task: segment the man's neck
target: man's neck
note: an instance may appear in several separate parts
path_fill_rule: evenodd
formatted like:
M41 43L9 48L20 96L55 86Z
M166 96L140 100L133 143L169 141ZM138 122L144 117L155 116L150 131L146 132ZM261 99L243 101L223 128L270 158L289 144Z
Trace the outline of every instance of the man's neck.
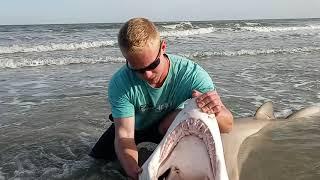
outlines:
M156 84L155 88L158 88L162 86L166 79L169 72L170 66L170 61L167 55L165 54L163 55L163 59L165 62L165 71L162 73L160 82L157 84Z

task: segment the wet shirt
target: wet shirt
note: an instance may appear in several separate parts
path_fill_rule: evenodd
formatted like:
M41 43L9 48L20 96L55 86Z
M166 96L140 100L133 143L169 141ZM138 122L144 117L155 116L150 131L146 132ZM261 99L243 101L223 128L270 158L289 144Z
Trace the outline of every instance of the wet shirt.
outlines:
M192 97L192 90L197 90L203 93L214 89L214 85L208 73L201 67L197 64L183 57L167 54L168 58L170 61L170 68L165 81L161 87L157 88L153 88L144 80L138 77L136 73L124 66L114 74L109 84L108 94L109 102L111 106L112 116L115 118L135 117L135 130L141 130L147 128L157 123L169 113L178 108L183 108L184 104L184 101Z

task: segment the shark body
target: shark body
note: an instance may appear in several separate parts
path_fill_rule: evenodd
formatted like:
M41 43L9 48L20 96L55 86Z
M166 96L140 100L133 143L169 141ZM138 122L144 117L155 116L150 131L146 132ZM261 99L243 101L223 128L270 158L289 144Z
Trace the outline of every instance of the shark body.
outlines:
M149 158L142 166L143 171L138 178L141 180L147 180L166 179L170 180L179 179L199 179L222 180L239 180L239 177L243 163L247 158L251 148L246 148L244 152L240 152L240 147L247 138L257 133L262 129L271 123L275 122L276 119L273 112L273 106L272 102L266 102L257 110L254 117L235 119L233 130L229 133L220 135L219 129L215 117L202 112L197 107L195 102L192 98L183 110L177 116L169 128L163 139ZM313 106L299 110L283 119L297 119L310 116L320 116L320 106Z

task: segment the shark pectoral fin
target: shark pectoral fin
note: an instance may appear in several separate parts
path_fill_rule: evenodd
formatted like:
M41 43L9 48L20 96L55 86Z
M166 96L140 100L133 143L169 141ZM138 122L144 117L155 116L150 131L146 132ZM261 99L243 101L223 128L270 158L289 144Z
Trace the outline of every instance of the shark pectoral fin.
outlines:
M259 107L255 114L255 118L258 119L267 119L272 120L270 119L275 119L273 108L273 103L271 101L267 101L269 102L266 102Z

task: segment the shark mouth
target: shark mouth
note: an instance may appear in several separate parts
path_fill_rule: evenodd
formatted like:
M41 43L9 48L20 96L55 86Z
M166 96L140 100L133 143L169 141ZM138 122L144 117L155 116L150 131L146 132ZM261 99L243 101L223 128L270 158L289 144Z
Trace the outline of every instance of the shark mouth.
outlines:
M185 107L176 117L168 129L166 134L155 150L142 167L143 171L139 176L140 180L178 179L191 180L199 179L222 180L228 180L228 178L223 151L223 148L218 123L214 116L201 112L198 108L194 99L189 99Z
M219 165L216 160L216 152L214 139L208 127L203 121L199 119L190 118L186 120L177 125L174 130L169 133L164 144L161 148L160 153L160 157L159 162L160 166L165 162L181 139L188 136L194 136L202 140L202 141L206 146L207 151L210 159L210 163L213 175L213 178L216 179L216 175L219 170Z

